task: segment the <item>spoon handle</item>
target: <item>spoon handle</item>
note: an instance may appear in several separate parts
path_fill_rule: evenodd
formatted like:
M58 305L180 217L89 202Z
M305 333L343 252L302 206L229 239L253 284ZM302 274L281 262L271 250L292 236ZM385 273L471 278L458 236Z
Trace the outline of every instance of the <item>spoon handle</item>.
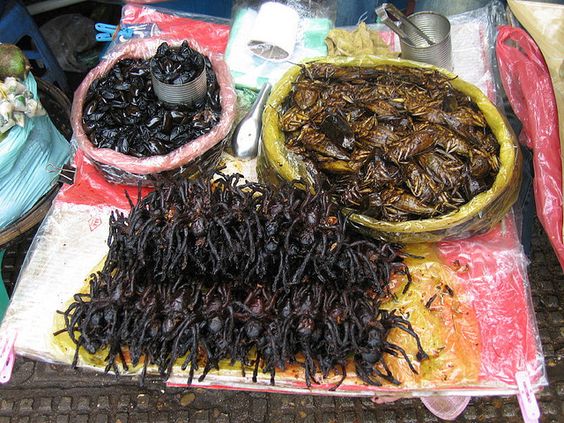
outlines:
M252 108L252 114L254 118L261 119L262 113L269 95L272 87L270 83L266 82L263 86L258 95Z

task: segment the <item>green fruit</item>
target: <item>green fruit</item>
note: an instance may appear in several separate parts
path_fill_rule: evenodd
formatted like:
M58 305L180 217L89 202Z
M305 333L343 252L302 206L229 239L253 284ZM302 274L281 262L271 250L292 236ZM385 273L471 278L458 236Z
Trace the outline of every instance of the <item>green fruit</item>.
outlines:
M30 64L27 58L21 50L16 46L12 44L0 44L0 80L3 80L7 77L14 77L24 80L30 69Z

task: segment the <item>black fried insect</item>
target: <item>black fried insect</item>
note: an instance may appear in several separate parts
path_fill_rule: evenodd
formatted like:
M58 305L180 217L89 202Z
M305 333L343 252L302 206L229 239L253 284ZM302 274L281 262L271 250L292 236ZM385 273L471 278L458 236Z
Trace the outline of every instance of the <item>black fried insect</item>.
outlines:
M65 329L76 346L75 367L81 348L92 354L107 346L107 370L118 372L118 363L144 364L143 378L148 364L155 364L162 376L169 376L175 363L180 362L183 369L190 368L188 384L203 365L200 381L224 359L254 367L253 378L255 382L259 371L270 374L273 385L276 371L296 362L305 369L305 380L308 386L333 372L341 375L341 380L331 389L336 389L345 378L347 360L354 360L357 375L368 384L379 385L384 381L399 384L383 359L386 354L401 357L416 371L405 351L399 346L387 341L389 331L394 328L405 331L417 341L419 361L427 357L409 321L398 314L380 309L381 300L389 294L388 282L394 273L408 273L399 245L366 239L346 228L346 220L330 200L330 193L307 194L288 184L276 189L254 183L243 183L241 175L219 176L214 182L208 177L193 181L183 181L160 187L136 204L127 217L120 213L113 213L110 218L109 251L103 270L91 276L89 293L74 295L74 301L64 313Z
M429 299L425 304L425 308L429 309L436 298L437 296L437 294L432 295Z
M197 55L195 67L205 66L207 81L207 93L204 99L190 107L165 105L158 99L153 90L150 69L150 59L135 59L129 58L118 61L105 75L95 80L89 88L84 103L82 123L85 132L94 146L98 148L109 148L124 154L141 157L167 154L185 144L207 133L219 122L221 113L220 90L216 75L208 58L190 49L191 57ZM173 73L181 80L192 77L183 67L181 74L178 69ZM158 49L161 55L170 50L164 42ZM180 55L186 50L182 46Z
M159 80L168 84L184 84L193 80L200 75L204 67L204 56L200 53L189 47L186 40L178 47L171 47L165 42L160 45L150 63L152 74Z

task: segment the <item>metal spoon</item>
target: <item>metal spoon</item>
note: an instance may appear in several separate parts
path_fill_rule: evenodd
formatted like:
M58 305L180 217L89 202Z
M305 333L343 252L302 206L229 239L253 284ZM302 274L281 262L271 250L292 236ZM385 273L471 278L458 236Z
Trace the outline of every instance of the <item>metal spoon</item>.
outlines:
M265 83L259 93L255 102L251 108L239 123L234 130L231 142L233 151L236 157L244 159L251 159L257 156L262 124L262 113L272 86L268 83Z
M377 15L381 21L407 43L417 48L418 43L416 43L404 32L402 28L396 25L390 18L390 16L394 17L404 25L413 28L418 36L422 38L430 46L435 44L421 29L414 24L398 9L392 4L384 3L375 10Z

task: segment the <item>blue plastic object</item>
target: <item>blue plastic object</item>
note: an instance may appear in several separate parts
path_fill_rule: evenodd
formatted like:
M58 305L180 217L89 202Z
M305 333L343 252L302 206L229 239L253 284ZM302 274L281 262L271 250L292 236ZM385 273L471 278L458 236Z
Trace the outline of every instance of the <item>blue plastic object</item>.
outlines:
M98 32L95 39L99 42L111 42L118 28L116 25L112 25L103 23L96 23L95 28ZM118 34L115 35L128 39L132 38L133 34L133 30L129 28L124 28L119 30Z
M6 250L0 250L0 323L1 323L9 302L9 298L7 292L5 288L4 282L2 278L2 271L1 273L2 266L2 262L5 251Z
M19 0L7 0L4 4L4 9L0 18L0 42L14 44L18 45L24 52L32 64L32 69L39 77L56 85L62 90L68 93L69 89L65 75L58 63L55 57L46 43L33 19Z
M69 156L69 144L56 128L48 116L44 115L25 119L24 127L14 126L7 132L5 137L0 143L0 228L6 227L15 221L33 207L37 200L52 188L57 179L57 172L52 170L61 168L67 161ZM38 99L36 81L30 73L24 82L28 90Z
M174 0L172 1L168 1L151 4L151 7L160 8L181 12L194 13L225 18L230 18L232 5L232 0L215 1L205 0Z

